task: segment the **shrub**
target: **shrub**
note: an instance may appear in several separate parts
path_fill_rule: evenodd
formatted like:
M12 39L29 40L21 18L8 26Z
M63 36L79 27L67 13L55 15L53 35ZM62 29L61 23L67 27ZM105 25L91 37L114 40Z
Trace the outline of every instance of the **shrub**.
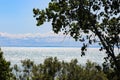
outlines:
M3 53L0 48L0 80L12 80L12 69L10 67L10 62L7 62L3 57Z
M71 62L67 63L69 62L63 62L65 61L60 62L56 57L54 58L49 58L45 59L45 61L41 64L37 64L39 65L33 64L35 63L29 60L26 60L22 61L22 68L18 68L18 67L16 64L14 67L14 73L17 77L15 78L18 80L108 80L107 77L107 75L102 71L101 67L96 64L97 63L91 63L89 60L86 64L86 66L79 65L76 59L75 60L71 60Z

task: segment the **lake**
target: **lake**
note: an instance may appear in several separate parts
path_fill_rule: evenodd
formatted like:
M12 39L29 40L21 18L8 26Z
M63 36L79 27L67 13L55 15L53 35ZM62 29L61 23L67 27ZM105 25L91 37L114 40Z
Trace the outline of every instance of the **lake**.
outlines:
M100 52L98 48L88 48L88 49L85 56L81 57L81 50L80 48L66 47L3 47L1 48L4 53L4 56L6 60L11 62L12 66L14 64L20 64L20 62L21 60L30 59L36 63L37 64L41 63L43 62L45 58L52 57L56 57L61 61L63 60L69 62L73 59L77 59L80 64L85 64L87 60L89 60L93 62L95 62L99 64L103 63L104 61L103 57L107 55L103 54L106 52L104 51Z

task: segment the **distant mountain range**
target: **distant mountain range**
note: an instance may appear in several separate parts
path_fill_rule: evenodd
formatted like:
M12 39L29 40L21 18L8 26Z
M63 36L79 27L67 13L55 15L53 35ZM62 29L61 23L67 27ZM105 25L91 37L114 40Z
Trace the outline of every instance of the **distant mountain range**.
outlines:
M1 32L0 35L0 46L22 46L26 47L24 46L31 47L42 47L40 46L45 47L80 47L82 44L79 42L75 42L72 38L63 36L64 35L55 35L52 33L51 32L46 34L39 34L41 33L34 34L28 33L30 34L13 34L5 33Z
M59 34L55 34L52 32L45 33L43 34L39 33L35 33L19 34L13 34L2 32L0 32L0 46L4 47L2 46L8 47L6 46L21 47L81 47L83 43L77 41L77 42L72 38L70 36L66 36L61 33ZM96 44L93 45L89 47L98 47L98 45Z

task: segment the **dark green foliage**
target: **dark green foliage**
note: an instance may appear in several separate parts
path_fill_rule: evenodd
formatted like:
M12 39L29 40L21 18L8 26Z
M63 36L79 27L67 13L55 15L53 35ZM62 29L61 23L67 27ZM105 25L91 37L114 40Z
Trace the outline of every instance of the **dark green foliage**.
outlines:
M7 62L3 57L3 53L0 48L0 80L12 80L12 72L11 74L12 70L10 68L10 62Z
M110 63L106 62L103 63L103 72L107 75L108 79L109 80L119 80L120 78L120 76L117 76L116 73L117 71L115 70L117 70L114 64L115 64L113 60L111 58L110 62L111 60L111 66ZM120 65L120 55L119 55L116 57L119 62L118 64Z
M117 75L120 76L120 67L118 59L117 61L117 56L115 56L114 48L116 48L120 49L120 0L50 0L52 1L48 4L48 8L44 9L46 10L33 9L34 15L37 21L37 25L39 26L43 24L47 21L49 22L50 20L52 23L52 27L54 32L56 33L63 32L63 34L68 35L69 35L75 39L77 41L85 42L84 43L82 49L81 47L82 53L82 55L85 55L86 48L90 45L96 43L98 43L101 48L100 50L105 50L107 55L105 58L105 59L111 63L111 67L112 65L112 64L110 60L113 60L115 69ZM120 54L119 51L118 53Z
M19 67L15 65L13 69L14 71L14 73L16 77L17 78L13 80L108 80L107 77L107 75L101 70L103 69L99 70L95 67L98 66L96 63L92 63L89 61L87 62L85 66L78 65L78 63L76 59L75 60L71 60L71 62L67 63L69 62L63 62L65 61L59 62L57 58L48 58L46 59L45 59L44 63L40 64L37 65L32 62L33 61L28 60L22 61L22 68ZM101 68L100 65L99 67Z

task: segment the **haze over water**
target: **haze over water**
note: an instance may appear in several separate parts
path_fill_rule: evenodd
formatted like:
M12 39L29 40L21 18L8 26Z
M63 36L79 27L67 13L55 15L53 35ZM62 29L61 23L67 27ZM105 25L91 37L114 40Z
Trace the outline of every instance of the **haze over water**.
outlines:
M85 64L87 60L89 60L93 62L95 62L99 64L101 64L105 61L104 60L103 58L107 55L104 54L104 51L100 52L98 48L89 48L87 51L85 56L81 57L81 50L80 48L66 47L2 47L2 51L4 52L4 56L6 60L10 61L12 65L15 64L20 64L21 59L22 60L29 59L33 61L37 64L41 63L43 62L45 58L52 57L56 57L61 61L63 60L69 62L73 59L77 59L79 61L77 62L84 65ZM116 52L118 52L117 50L116 48Z

